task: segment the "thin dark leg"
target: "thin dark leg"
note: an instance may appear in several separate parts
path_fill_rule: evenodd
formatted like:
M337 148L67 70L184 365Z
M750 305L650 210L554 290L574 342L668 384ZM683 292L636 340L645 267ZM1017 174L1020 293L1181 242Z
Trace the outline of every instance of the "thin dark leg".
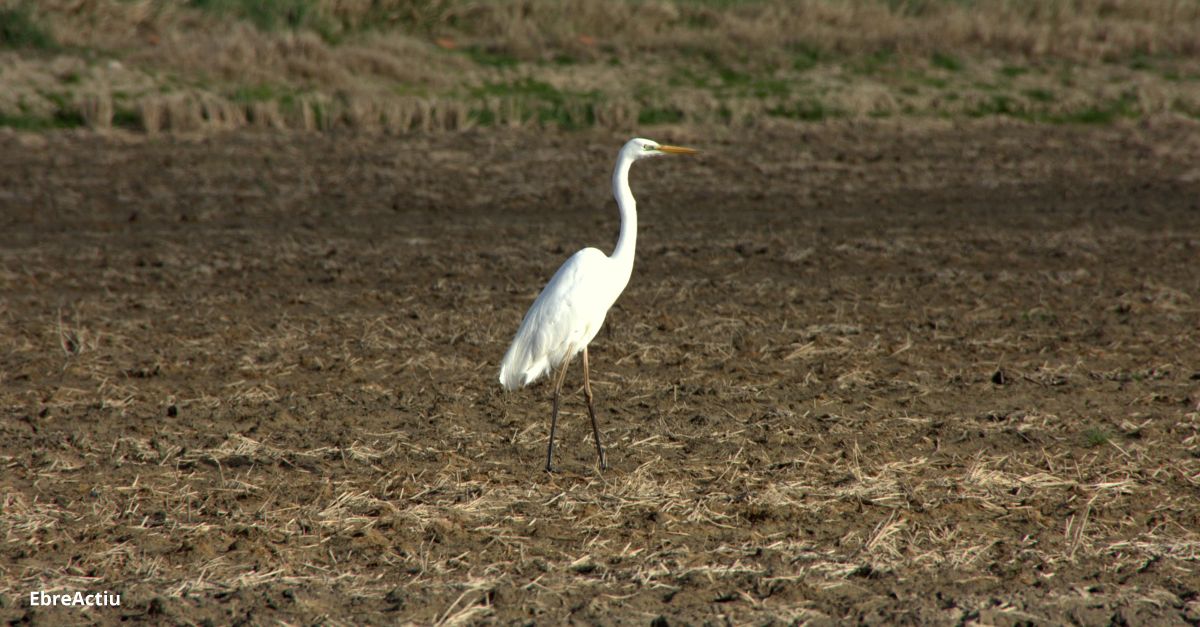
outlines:
M552 407L552 420L550 430L546 466L545 468L547 472L554 472L552 461L557 420L559 409L560 393L561 389L569 363L569 358L561 364L559 373L556 379Z
M593 403L593 396L590 387L590 377L587 347L584 347L583 354L584 390L586 399L598 456L600 468L603 470L608 468L605 450L601 442L601 438Z

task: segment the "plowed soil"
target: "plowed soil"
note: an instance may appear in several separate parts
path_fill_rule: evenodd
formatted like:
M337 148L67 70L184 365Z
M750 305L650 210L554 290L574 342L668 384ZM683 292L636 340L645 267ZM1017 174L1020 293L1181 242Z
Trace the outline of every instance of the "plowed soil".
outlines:
M1200 128L1184 121L1158 120L1112 127L933 122L830 123L711 133L664 127L650 137L703 149L703 155L638 162L632 176L642 227L633 279L591 348L592 373L611 470L597 472L577 362L569 375L557 475L543 473L550 385L504 394L495 380L500 357L533 297L562 261L584 245L611 250L618 223L607 180L623 136L498 130L404 137L262 134L154 138L78 134L0 135L0 530L0 619L39 622L241 623L762 624L767 622L1194 624L1200 617ZM121 593L121 606L88 609L30 606L36 591Z

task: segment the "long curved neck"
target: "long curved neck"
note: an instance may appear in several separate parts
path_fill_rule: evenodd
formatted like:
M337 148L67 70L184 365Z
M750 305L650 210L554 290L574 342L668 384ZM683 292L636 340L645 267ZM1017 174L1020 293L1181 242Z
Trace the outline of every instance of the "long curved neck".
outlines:
M629 186L628 177L633 159L623 154L615 166L612 182L613 193L619 208L621 223L619 236L611 258L627 266L631 269L635 252L637 233L637 224L636 203Z

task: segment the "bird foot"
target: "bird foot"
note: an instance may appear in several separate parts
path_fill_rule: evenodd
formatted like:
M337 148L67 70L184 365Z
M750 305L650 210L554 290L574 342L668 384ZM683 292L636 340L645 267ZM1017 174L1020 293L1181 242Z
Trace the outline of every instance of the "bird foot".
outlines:
M545 467L545 472L552 474L557 474L561 472L559 468L548 463Z
M606 452L602 448L599 452L599 469L603 471L608 469L609 467L607 460Z

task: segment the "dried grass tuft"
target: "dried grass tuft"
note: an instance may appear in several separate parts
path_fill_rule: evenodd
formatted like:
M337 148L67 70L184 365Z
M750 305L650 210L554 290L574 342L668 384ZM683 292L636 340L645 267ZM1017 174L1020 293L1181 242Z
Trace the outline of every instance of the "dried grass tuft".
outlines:
M78 104L79 111L88 128L103 130L111 128L114 115L114 108L111 95L107 93L85 95Z
M1137 115L1200 115L1199 100L1189 79L1200 56L1200 8L1177 0L1086 0L1074 3L992 3L775 0L728 4L577 0L503 0L495 3L314 1L305 5L297 28L261 28L233 13L149 1L87 4L50 0L35 12L67 50L124 50L123 58L99 64L66 54L48 60L18 59L9 75L15 88L0 96L0 113L26 112L52 118L66 90L57 77L80 82L79 114L90 128L109 128L116 110L137 109L146 132L224 130L246 126L324 131L345 128L367 133L442 132L488 124L509 127L544 124L628 131L647 124L682 122L740 127L770 124L779 117L815 121L833 117L940 116L1006 116L1057 121L1102 121ZM180 95L168 76L204 77L187 83L211 85ZM243 89L265 93L249 104L237 95Z

